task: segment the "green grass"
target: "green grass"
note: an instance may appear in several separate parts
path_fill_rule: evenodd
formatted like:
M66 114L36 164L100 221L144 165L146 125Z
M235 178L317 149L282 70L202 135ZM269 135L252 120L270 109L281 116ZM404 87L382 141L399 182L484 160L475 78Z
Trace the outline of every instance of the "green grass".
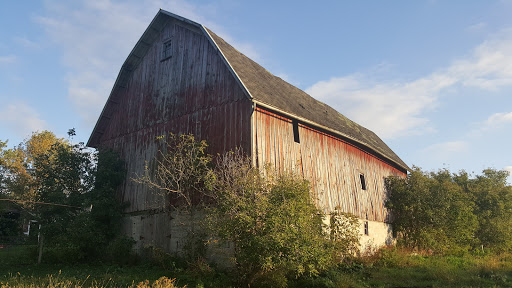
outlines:
M512 287L512 254L475 256L469 254L457 256L436 256L416 255L412 252L395 249L384 249L376 254L356 259L313 278L289 279L288 287L323 287L327 288L356 287ZM203 262L188 264L170 259L151 264L147 261L140 261L131 265L121 265L109 263L93 263L66 265L44 263L40 265L34 264L36 259L33 247L18 246L0 249L0 288L8 282L10 287L135 287L138 283L148 280L149 285L163 276L176 279L175 286L157 286L166 287L232 287L230 276L219 272Z
M171 279L176 278L176 284L179 288L187 284L187 287L229 287L229 281L225 275L219 273L204 263L193 263L189 265L169 260L165 263L157 264L141 260L130 265L122 265L111 263L56 264L47 263L36 264L37 258L34 247L26 246L11 247L0 249L0 287L8 281L12 287L130 287L146 280L152 283L163 276ZM51 286L57 282L61 286Z

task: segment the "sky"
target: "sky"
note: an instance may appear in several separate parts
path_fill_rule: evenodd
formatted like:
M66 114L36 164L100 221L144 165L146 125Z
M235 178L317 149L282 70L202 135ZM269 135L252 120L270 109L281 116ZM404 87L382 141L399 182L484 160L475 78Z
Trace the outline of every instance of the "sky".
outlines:
M0 130L0 140L8 140L9 147L16 145L35 131L49 130L64 138L71 127L77 131L74 141L87 141L112 88L122 63L160 8L203 24L269 71L336 109L341 113L378 134L405 163L430 171L445 169L479 174L486 168L504 169L512 172L512 21L512 0L482 1L455 0L451 1L422 0L414 1L266 1L221 0L217 1L155 0L136 0L16 1L0 0Z

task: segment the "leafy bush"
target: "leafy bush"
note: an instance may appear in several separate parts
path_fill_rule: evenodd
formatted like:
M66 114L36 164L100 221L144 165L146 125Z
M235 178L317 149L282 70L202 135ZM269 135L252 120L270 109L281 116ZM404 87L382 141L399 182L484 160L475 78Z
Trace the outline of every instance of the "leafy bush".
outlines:
M389 192L389 198L385 205L393 215L392 228L398 236L398 245L424 250L430 250L436 253L461 254L469 250L481 250L485 248L498 252L510 251L512 247L512 231L510 227L512 223L512 187L507 185L506 180L508 172L489 169L483 171L483 175L479 175L472 179L463 171L457 174L452 174L447 170L441 170L437 172L426 173L415 167L406 179L394 177L386 178L386 187Z
M314 276L336 264L342 256L348 255L357 244L358 240L353 218L347 216L346 221L333 221L332 238L327 227L323 227L323 213L315 207L310 194L309 183L300 177L291 173L273 171L268 168L262 171L252 166L250 160L238 151L225 154L219 158L216 168L216 182L212 193L215 204L209 208L208 226L212 234L217 238L235 244L234 258L239 279L243 279L243 285L269 285L277 287L286 287L286 279L295 278L304 275ZM348 223L342 227L336 227L342 223Z

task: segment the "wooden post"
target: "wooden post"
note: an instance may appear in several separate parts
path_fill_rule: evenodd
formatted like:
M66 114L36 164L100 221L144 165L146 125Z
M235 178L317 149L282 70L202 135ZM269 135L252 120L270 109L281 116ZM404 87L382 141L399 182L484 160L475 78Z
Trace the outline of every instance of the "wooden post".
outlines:
M43 234L40 234L39 245L38 258L38 262L36 263L40 264L42 259L43 246L44 242L44 238Z

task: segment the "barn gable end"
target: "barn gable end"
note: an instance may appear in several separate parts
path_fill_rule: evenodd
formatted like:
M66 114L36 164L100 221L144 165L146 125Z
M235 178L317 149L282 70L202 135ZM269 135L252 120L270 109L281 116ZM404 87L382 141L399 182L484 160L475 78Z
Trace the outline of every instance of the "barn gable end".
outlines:
M108 101L87 145L100 148L111 148L119 152L127 165L128 179L122 188L123 200L131 204L126 212L146 211L163 207L162 199L150 193L145 187L130 180L138 175L142 175L146 162L152 160L159 148L154 138L169 133L193 133L197 138L208 140L210 153L220 153L239 147L250 152L250 113L252 108L249 99L229 70L218 50L204 34L199 26L159 13L145 33L150 35L151 42L143 36L124 64ZM156 21L159 31L152 26Z

